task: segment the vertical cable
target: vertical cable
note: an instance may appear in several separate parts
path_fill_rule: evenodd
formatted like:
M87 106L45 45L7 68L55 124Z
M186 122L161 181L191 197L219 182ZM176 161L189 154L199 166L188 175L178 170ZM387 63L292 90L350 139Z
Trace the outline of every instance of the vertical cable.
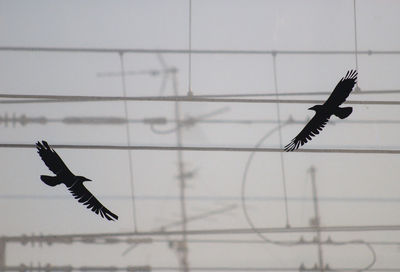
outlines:
M191 53L192 47L191 43L192 37L192 0L189 0L189 23L188 36L189 34L188 41L188 47L189 51L188 60L188 95L193 95L192 91L191 78L191 59L192 51Z
M162 79L159 91L159 96L161 96L163 95L166 88L167 81L169 76L169 70L163 57L161 53L158 53L157 56L159 62L162 68Z
M356 0L353 0L353 4L354 18L354 34L355 52L355 58L356 68L357 72L359 72L358 65L358 52L357 35L357 26L356 9ZM356 83L357 87L358 85L358 80Z
M286 221L286 226L290 228L289 217L288 207L287 194L286 182L285 171L285 167L283 155L283 152L280 152L281 167L284 196L285 205ZM273 54L273 65L274 81L274 85L276 97L277 99L279 98L278 89L277 75L276 60L276 54ZM282 141L281 123L280 110L280 106L278 102L276 105L277 112L277 116L279 128L278 130L279 134L279 142L280 148L283 148Z
M189 272L188 254L187 239L187 233L186 235L187 227L186 197L185 192L186 185L184 165L183 158L183 153L182 149L177 151L178 161L179 180L180 182L179 186L180 190L180 201L182 224L182 247L180 251L181 255L180 254L181 267L183 272ZM175 101L175 118L177 121L176 136L177 142L177 146L182 147L182 126L180 122L180 106L179 101ZM176 73L173 73L172 82L173 89L174 95L178 95L177 77Z
M315 222L314 225L316 227L317 241L318 256L319 266L320 271L323 272L325 271L324 264L323 251L321 235L320 224L320 213L319 208L318 195L316 181L315 175L316 169L314 166L311 166L308 171L310 172L313 198Z
M134 187L133 173L132 162L131 150L128 150L128 160L129 164L130 182L131 187L132 205L132 211L134 230L136 232L138 231L137 227L136 208L135 200ZM126 89L125 69L124 64L123 52L119 53L120 58L121 72L121 76L123 95L125 97L127 96ZM126 132L127 142L128 146L131 146L130 137L130 131L129 122L127 122L126 125ZM129 120L128 113L127 101L125 99L124 101L124 106L125 116L126 120Z

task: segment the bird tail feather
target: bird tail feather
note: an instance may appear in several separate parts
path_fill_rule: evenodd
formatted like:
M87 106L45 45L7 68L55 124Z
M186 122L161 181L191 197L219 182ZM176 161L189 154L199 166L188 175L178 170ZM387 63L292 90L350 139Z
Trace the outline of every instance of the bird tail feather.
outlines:
M344 119L348 117L352 112L352 107L345 107L343 108L338 108L338 110L333 114L336 116L340 118L340 119Z
M57 178L57 177L53 176L55 177L51 176L41 175L40 177L43 182L48 185L53 187L61 183Z

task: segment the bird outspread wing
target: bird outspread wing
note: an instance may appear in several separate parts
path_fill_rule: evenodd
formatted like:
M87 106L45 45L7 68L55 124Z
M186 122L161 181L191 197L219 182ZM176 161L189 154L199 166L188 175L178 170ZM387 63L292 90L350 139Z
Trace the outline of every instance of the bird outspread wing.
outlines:
M312 137L318 134L324 128L328 121L330 117L330 116L320 114L316 113L313 118L312 118L298 135L294 138L292 140L289 144L285 146L285 151L292 151L303 145L313 138Z
M100 214L102 217L112 221L114 220L118 220L118 216L113 213L103 206L83 184L84 183L77 182L72 185L72 186L68 188L71 193L74 197L76 199L81 203L83 203L89 209L97 214Z
M349 95L357 81L357 76L358 74L356 70L351 70L346 73L346 75L339 82L327 100L324 105L326 105L330 107L337 107L341 105L346 99Z
M57 153L52 149L50 147L46 141L42 141L42 143L38 142L36 144L37 149L40 156L43 161L49 169L50 170L56 175L64 171L68 171L70 174L70 170L68 168Z

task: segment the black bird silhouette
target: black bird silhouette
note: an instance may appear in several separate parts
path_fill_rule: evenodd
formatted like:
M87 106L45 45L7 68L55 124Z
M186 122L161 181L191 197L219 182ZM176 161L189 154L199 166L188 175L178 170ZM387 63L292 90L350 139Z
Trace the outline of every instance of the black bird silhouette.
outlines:
M36 146L38 150L39 155L46 165L56 176L52 176L42 175L40 177L43 182L48 185L52 187L62 183L63 183L77 200L82 203L94 212L109 220L117 220L118 216L114 214L101 204L83 184L83 182L88 181L92 181L82 176L75 176L67 167L63 161L56 152L52 149L50 147L46 141L41 141L43 143L37 142Z
M289 144L285 146L285 151L292 151L303 145L313 138L312 137L318 134L327 123L331 116L334 115L342 119L347 118L352 112L352 107L339 107L346 99L349 95L353 88L357 80L357 70L351 70L347 72L345 77L341 79L329 97L323 105L316 105L308 109L310 110L314 110L315 114L311 120L307 124L303 129Z

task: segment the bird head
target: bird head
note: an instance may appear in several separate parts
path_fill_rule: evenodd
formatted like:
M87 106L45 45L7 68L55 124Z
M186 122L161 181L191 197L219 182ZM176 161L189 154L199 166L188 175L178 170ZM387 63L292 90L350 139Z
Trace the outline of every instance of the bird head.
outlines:
M77 176L78 179L83 182L88 181L93 181L85 177L81 176Z

